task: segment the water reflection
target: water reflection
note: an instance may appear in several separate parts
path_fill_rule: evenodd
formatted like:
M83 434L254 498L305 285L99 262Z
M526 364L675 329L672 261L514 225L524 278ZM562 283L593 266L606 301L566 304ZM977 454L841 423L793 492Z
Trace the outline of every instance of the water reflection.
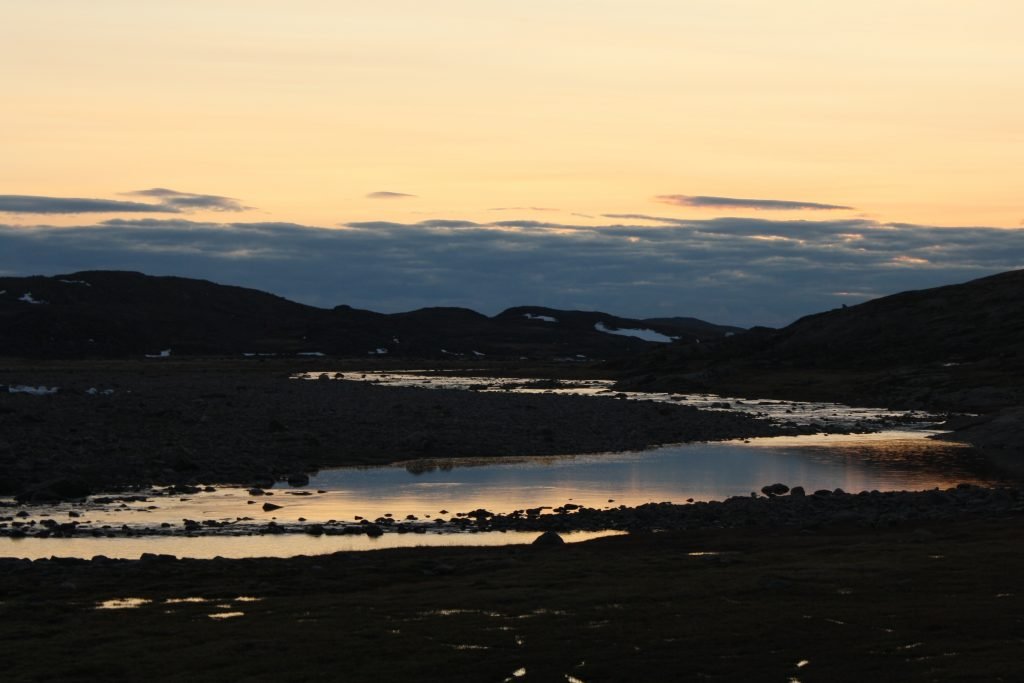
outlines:
M303 534L256 536L202 536L198 537L160 536L104 538L26 538L22 539L0 538L0 557L14 557L34 560L55 557L91 558L101 556L112 559L139 559L145 552L197 559L271 557L287 558L303 555L320 555L345 551L365 551L407 547L494 546L531 543L539 536L538 532L509 532L405 534L389 534L376 538L364 536L311 536ZM579 531L561 533L566 542L578 542L623 533L615 531ZM124 605L125 600L141 600L136 597L109 601L108 609L131 608L149 604L147 600ZM233 602L253 602L259 598L239 597ZM183 602L199 602L199 599L174 599Z
M496 513L567 505L604 508L662 502L710 501L746 495L776 481L809 491L840 488L848 492L949 488L959 483L990 484L1002 481L985 470L985 461L972 450L955 444L930 440L918 431L875 434L755 439L744 442L699 443L665 447L640 452L492 460L430 460L385 467L326 470L312 477L306 487L291 487L283 483L257 497L242 488L230 487L184 496L164 496L110 503L67 503L46 508L33 508L4 524L29 525L31 531L53 525L53 520L73 518L78 524L75 535L110 535L142 530L159 533L263 533L272 521L279 531L332 522L355 523L384 517L431 529L458 514L483 509ZM265 510L262 503L270 499L276 507Z

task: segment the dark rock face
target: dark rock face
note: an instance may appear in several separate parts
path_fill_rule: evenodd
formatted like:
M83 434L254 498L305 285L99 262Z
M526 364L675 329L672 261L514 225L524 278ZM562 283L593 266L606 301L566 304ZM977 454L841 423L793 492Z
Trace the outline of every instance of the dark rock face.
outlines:
M783 495L790 491L789 487L784 484L778 483L764 486L761 490L765 495L772 496L778 496Z

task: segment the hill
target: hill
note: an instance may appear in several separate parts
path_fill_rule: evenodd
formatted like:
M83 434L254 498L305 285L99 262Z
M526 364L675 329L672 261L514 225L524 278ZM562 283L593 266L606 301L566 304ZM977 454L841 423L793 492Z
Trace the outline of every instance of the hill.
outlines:
M256 290L179 277L157 277L134 272L88 271L50 277L0 278L0 355L32 358L101 358L172 355L309 354L435 358L476 357L586 360L616 358L637 354L673 341L717 338L738 330L687 318L638 320L597 312L564 311L534 307L511 308L493 317L462 308L426 308L403 313L383 314L342 305L331 309L315 308Z
M906 292L805 317L780 330L759 328L700 344L676 344L615 365L627 376L626 383L637 388L668 387L866 402L884 401L909 407L981 409L1021 404L1024 391L1024 270L1012 271L956 285Z

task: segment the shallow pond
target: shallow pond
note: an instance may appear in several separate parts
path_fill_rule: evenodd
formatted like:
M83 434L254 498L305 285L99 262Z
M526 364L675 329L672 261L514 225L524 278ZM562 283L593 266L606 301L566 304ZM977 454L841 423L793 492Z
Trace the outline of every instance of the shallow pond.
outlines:
M0 499L0 525L25 528L30 538L0 538L0 556L136 557L144 552L196 557L282 556L417 545L491 545L531 542L536 532L457 533L458 527L446 522L481 508L497 514L532 508L553 508L567 504L600 509L660 502L711 501L747 495L775 482L813 490L841 488L847 492L913 490L952 487L959 483L992 484L1002 481L972 449L926 438L932 432L892 428L902 420L928 425L929 416L824 403L748 400L710 395L619 393L605 380L558 381L401 373L312 373L295 378L323 381L350 380L436 389L559 393L594 396L596 400L626 399L674 402L708 409L744 411L760 417L841 430L888 424L883 432L868 434L830 434L677 445L633 452L551 457L417 460L385 467L326 470L314 475L307 486L293 487L283 483L265 491L226 486L183 495L157 489L137 492L144 500L91 498L87 501L23 509ZM408 533L388 533L380 537L294 534L316 524L341 526L382 519L402 523ZM41 529L73 521L78 525L74 538L31 538Z
M960 483L994 484L999 478L986 474L984 462L970 449L929 439L919 430L874 434L788 437L670 446L639 452L496 460L419 460L387 467L331 469L313 476L306 487L279 486L263 492L228 486L189 495L162 495L155 489L146 500L70 503L42 508L27 508L19 523L77 520L78 538L0 539L0 556L136 556L144 552L197 556L288 555L431 544L501 544L531 541L537 533L437 533L440 521L481 508L497 513L570 503L598 509L658 502L708 501L746 495L776 481L808 490L841 488L849 492L948 488ZM299 531L311 524L348 523L387 517L423 528L426 533L387 533L384 537L346 536L315 537L304 534L264 534L270 521L286 531ZM197 529L218 536L181 537L185 519L220 523L224 526ZM102 538L105 534L124 533L123 525L133 533L163 534L142 538Z

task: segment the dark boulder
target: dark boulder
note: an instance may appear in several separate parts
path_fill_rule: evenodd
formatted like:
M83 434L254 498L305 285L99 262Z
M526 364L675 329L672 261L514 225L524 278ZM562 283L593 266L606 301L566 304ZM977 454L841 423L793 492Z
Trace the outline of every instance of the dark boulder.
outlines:
M541 546L557 546L564 545L565 543L564 539L556 532L548 530L543 533L532 542L532 545Z

